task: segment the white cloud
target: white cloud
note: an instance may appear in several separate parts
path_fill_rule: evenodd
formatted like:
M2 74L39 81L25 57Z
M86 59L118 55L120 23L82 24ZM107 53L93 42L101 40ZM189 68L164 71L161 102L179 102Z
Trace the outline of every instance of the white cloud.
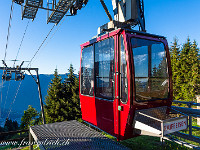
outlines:
M146 61L148 57L147 56L149 55L146 54L142 54L144 55L136 55L134 58L134 62L138 64L136 65L140 65Z
M163 51L158 53L159 58L161 58L165 57L165 52Z

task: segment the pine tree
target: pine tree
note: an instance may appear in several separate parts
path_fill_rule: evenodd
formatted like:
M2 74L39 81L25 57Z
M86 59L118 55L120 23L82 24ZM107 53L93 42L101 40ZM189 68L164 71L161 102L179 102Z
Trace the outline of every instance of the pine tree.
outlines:
M69 106L70 104L70 108L68 108L68 116L67 120L72 120L76 119L76 120L80 118L81 117L80 108L79 91L79 81L77 77L76 77L74 73L74 69L72 64L70 64L70 68L68 69L69 73L68 78L65 79L64 84L65 98L68 103Z
M4 130L7 131L14 131L18 129L19 128L18 125L17 121L12 121L12 120L7 118L4 126Z
M182 82L181 78L180 61L180 46L178 44L178 40L179 39L175 38L173 44L170 49L171 62L172 72L173 89L173 99L177 100L181 99L181 93L180 95L181 90L180 86Z
M180 85L181 89L180 94L180 98L185 101L194 101L195 99L195 95L199 93L198 86L199 88L199 80L200 76L199 71L199 65L198 52L199 50L195 41L192 43L191 43L189 38L188 38L186 43L184 44L181 52L180 53L180 68L179 68L181 72L180 77L181 83L177 83Z
M190 80L191 89L191 93L194 101L195 97L195 96L200 94L200 87L199 89L200 85L200 57L199 52L200 52L198 48L197 49L197 45L196 41L194 41L191 47L191 49L189 55L191 70L191 76L192 80Z
M20 128L23 129L29 129L29 126L33 126L36 125L41 124L42 120L41 116L40 116L38 111L36 109L29 105L27 110L24 111L24 114L21 119L21 123Z
M65 120L65 116L64 111L66 105L65 102L63 94L63 86L61 81L62 81L61 77L58 75L57 68L54 73L54 77L51 82L49 88L47 92L47 95L45 99L45 104L46 102L45 109L45 113L46 121L47 123L60 122Z
M152 77L157 77L157 69L156 64L152 69Z
M77 77L75 76L73 66L71 63L69 70L68 68L69 73L68 78L65 79L63 84L61 78L58 74L57 70L55 70L54 77L51 82L47 93L48 93L45 100L46 103L45 108L45 112L46 122L48 123L59 122L69 120L79 119L81 115L80 116L79 96L79 81Z

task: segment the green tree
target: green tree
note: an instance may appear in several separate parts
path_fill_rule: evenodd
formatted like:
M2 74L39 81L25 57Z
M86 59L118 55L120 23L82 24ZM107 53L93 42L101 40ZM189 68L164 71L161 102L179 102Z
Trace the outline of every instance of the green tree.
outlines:
M4 130L7 131L16 131L19 127L18 123L16 122L18 121L12 121L12 120L7 118L4 126Z
M63 84L64 84L64 90L65 98L66 102L70 107L67 108L67 113L66 111L68 117L65 119L69 120L73 120L75 119L77 120L81 118L80 102L79 97L79 81L78 77L76 77L74 73L74 69L72 64L70 64L70 68L68 70L69 73L68 78L66 78Z
M175 100L177 100L181 98L181 93L180 95L181 89L180 91L180 86L182 82L181 76L180 63L180 46L178 44L178 40L179 39L175 38L173 44L170 49L171 59L172 74L173 88L173 96Z
M171 48L171 59L173 78L173 83L174 99L188 101L194 101L195 99L195 95L199 94L200 92L199 86L200 84L200 62L199 49L197 48L197 44L195 40L192 44L191 42L189 38L188 38L186 42L187 43L184 43L182 48L180 51L180 48L177 43L177 40L175 40L172 47Z
M4 128L0 126L0 132L4 132Z
M30 105L29 105L27 110L24 111L24 114L21 119L21 123L20 128L23 129L27 129L30 127L28 126L32 126L36 125L41 124L42 120L42 118L39 112L34 108Z
M194 61L190 63L192 63L192 74L193 80L192 84L195 92L195 95L199 95L200 93L200 87L199 89L200 85L200 51L198 47L197 48L197 44L195 40L192 45L191 53L190 53L193 60L191 61Z
M4 128L0 126L0 133L3 132L5 132ZM0 140L3 140L5 138L2 136L0 136Z
M198 52L199 50L195 41L192 43L191 43L189 38L188 38L186 43L183 46L183 48L180 54L181 67L182 77L183 83L181 84L182 98L183 100L188 101L194 101L195 99L195 95L199 93L198 87L199 85L199 80L200 76L199 69L199 65Z
M45 104L46 102L45 109L45 113L46 121L47 123L60 122L65 120L65 114L64 110L66 105L63 93L63 85L61 81L62 81L61 77L58 75L57 68L54 73L54 77L51 82L49 88L47 92L47 95L45 99Z
M58 74L57 70L55 70L54 77L51 82L47 93L48 93L45 100L46 103L45 108L45 112L46 122L48 123L59 122L67 120L70 120L79 119L81 115L80 113L79 96L79 81L77 77L75 76L73 66L71 63L69 70L68 68L69 73L68 77L65 79L63 83L61 78Z

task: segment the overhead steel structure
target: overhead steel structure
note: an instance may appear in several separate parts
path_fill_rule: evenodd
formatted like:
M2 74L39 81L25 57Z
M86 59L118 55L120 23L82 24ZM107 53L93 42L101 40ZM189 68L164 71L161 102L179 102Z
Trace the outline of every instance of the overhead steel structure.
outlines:
M34 20L35 18L39 7L41 7L43 3L43 0L26 0L23 10L22 15L22 19L25 18Z
M49 2L49 0L47 0L47 8L43 7L43 0L26 0L24 4L24 0L15 0L16 3L22 5L22 19L25 18L34 20L36 16L38 9L43 9L48 10L47 19L47 23L53 23L58 24L63 17L69 12L72 16L77 14L77 10L81 10L83 6L87 4L88 0L59 0L57 3L56 0L52 0L52 2ZM137 25L139 26L139 30L141 31L145 31L144 5L143 0L120 0L122 1L116 0L112 0L114 16L114 20L111 16L104 2L104 0L100 0L101 3L105 11L108 16L110 21L115 21L114 23L112 22L112 26L117 27L124 27L128 25L131 27L135 27ZM51 12L50 16L49 12Z
M71 15L76 15L77 10L82 8L83 5L86 5L88 0L59 0L56 4L56 0L52 0L52 2L49 2L49 0L47 0L47 8L43 7L43 0L26 0L25 3L21 0L15 0L16 3L22 5L22 19L25 18L34 20L36 17L36 16L38 9L43 9L48 10L47 21L47 23L54 23L58 24L62 18L66 15L66 13L70 10ZM50 16L49 15L49 11L51 11L52 12ZM50 8L50 6L51 4L52 8Z
M75 0L60 0L57 4L55 8L55 9L50 16L51 17L48 17L47 23L54 23L58 24L60 21L72 6L74 4Z

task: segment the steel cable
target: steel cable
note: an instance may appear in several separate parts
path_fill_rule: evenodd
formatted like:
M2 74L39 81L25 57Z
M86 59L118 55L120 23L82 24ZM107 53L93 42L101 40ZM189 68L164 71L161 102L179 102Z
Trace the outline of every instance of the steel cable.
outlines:
M45 48L49 42L53 37L63 23L65 21L66 17L65 15L65 17L59 25L52 35L46 43L43 48Z
M24 33L19 47L16 57L14 61L14 65L12 66L15 66L15 63L18 57L19 53L20 50L25 36L27 31L28 25L29 27L29 21L31 20L28 20Z
M2 95L3 85L3 79L2 81L1 94L0 109L0 119L2 114L1 111L1 107L2 101L2 97L3 93Z
M62 21L58 27L52 35L43 48L46 47L49 42L53 37L58 30L65 20L66 19L66 15L65 17Z
M66 19L66 15L65 17L57 28L54 32L50 38L46 43L43 48L45 48L49 42L53 37L56 33L65 20ZM50 31L47 35L47 36L40 46L39 49L40 49L48 37L49 35L52 31L55 26L55 23L54 25ZM28 67L31 63L33 59L33 57L27 67L28 69ZM36 52L37 53L39 50ZM36 54L35 53L35 55L36 55ZM34 57L35 57L35 56L34 55Z
M7 54L7 50L9 41L10 33L11 24L13 13L14 6L14 2L12 0L11 8L9 21L8 30L7 38L5 50L4 61L5 61Z
M9 91L10 87L10 82L12 81L9 81L9 83L7 91L6 98L4 103L3 112L5 112L5 107L8 96Z
M6 43L5 50L4 61L5 63L5 58L6 60L8 46L10 34L11 23L13 14L14 5L14 1L12 1L10 13L9 21L8 30ZM1 111L2 97L3 84L3 80L2 79L2 84L1 95L0 110L0 118L1 116ZM5 68L3 71L4 73Z
M30 61L28 65L27 64L27 69L30 64L31 66L31 63L41 48L45 42L52 31L56 25L55 23L53 26L43 41L33 56Z
M12 109L12 106L14 103L18 94L19 90L21 86L22 81L20 81L20 82L17 89L15 96L13 100L10 105L10 109L8 114L7 116L8 120Z

